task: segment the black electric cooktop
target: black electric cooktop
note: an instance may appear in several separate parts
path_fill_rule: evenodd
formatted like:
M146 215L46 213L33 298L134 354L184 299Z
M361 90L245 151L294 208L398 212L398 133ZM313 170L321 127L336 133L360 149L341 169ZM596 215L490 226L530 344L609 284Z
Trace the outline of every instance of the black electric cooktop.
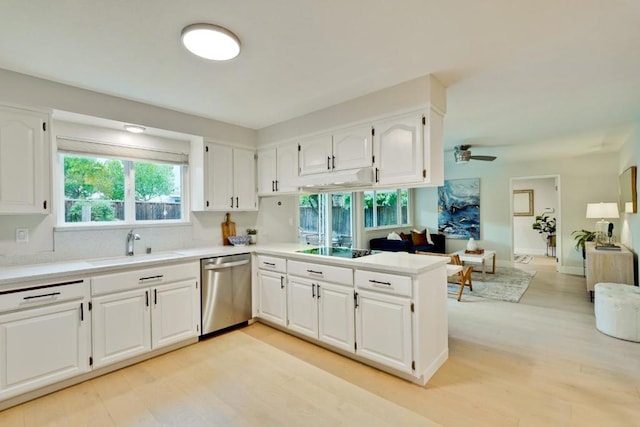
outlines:
M373 251L369 249L357 249L338 247L318 247L309 249L296 251L300 253L346 258L358 258L364 256L370 255L375 253L379 253L381 251Z

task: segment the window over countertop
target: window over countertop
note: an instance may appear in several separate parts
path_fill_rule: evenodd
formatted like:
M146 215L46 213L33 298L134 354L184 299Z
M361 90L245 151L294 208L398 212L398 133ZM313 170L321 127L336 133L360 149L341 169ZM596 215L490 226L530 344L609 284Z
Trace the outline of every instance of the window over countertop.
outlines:
M59 224L63 226L146 224L161 223L185 223L186 202L185 179L189 157L185 154L150 149L82 141L58 137L58 184L60 189Z

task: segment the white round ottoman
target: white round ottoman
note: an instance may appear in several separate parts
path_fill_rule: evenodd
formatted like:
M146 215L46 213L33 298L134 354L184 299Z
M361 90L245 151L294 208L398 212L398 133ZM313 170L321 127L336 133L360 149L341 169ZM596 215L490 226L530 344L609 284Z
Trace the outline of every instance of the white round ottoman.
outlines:
M614 283L599 283L595 285L595 298L594 305L596 321L596 328L600 331L611 336L629 341L640 342L640 288L630 285Z

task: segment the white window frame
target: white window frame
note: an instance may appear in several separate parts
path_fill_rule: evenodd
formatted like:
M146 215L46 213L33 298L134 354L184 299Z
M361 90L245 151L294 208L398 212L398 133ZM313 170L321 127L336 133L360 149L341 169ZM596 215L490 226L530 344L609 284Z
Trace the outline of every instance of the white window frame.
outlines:
M181 166L181 219L169 220L136 220L135 215L135 198L134 189L135 177L134 162L160 163L156 160L142 158L130 159L114 156L89 153L57 151L57 173L56 179L58 198L58 210L57 227L64 228L112 228L148 225L158 226L165 225L176 225L189 224L189 192L188 179L189 173L188 166L169 162L165 163ZM107 221L69 222L65 221L64 160L64 156L75 156L93 158L110 158L122 161L125 184L124 213L124 220Z
M352 244L355 244L358 235L358 231L356 227L356 207L354 204L356 193L347 191L335 191L337 192L321 193L317 194L326 198L325 200L323 212L319 212L319 220L324 228L324 241L318 243L322 246L332 246L332 209L330 209L332 194L350 194L351 200L351 225L350 223ZM298 216L300 207L298 197ZM298 240L301 241L300 236L298 236Z
M389 229L393 229L401 227L408 227L412 226L412 189L408 188L396 188L398 202L396 208L397 212L396 216L399 221L402 217L402 207L400 202L401 198L401 191L407 191L407 224L398 223L381 226L378 225L377 214L377 206L376 202L377 198L376 196L378 192L386 192L393 191L392 189L376 190L369 190L373 192L373 221L374 225L367 228L364 216L365 205L364 202L364 193L368 191L363 191L362 196L363 227L365 231L369 231Z

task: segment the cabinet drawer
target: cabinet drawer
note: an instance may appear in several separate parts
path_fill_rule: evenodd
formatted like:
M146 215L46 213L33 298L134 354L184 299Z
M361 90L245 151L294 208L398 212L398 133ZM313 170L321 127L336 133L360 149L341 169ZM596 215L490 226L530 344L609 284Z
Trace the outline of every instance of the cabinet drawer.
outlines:
M274 271L279 272L286 273L286 259L282 258L268 256L262 255L258 255L257 258L258 264L258 268L266 270Z
M290 275L294 275L302 277L353 286L353 270L349 268L333 266L289 260L288 263L288 271Z
M144 269L128 270L115 273L96 276L91 278L91 292L92 296L106 294L123 290L128 290L143 287L155 286L168 283L191 279L195 279L199 280L200 270L198 261L168 266L156 266Z
M397 295L410 297L412 294L412 281L411 277L388 274L362 270L357 270L355 273L355 283L357 289L365 289Z
M15 290L0 294L0 312L5 312L23 309L78 299L83 299L88 285L88 280L82 279L65 282L60 282L27 288L22 290Z

